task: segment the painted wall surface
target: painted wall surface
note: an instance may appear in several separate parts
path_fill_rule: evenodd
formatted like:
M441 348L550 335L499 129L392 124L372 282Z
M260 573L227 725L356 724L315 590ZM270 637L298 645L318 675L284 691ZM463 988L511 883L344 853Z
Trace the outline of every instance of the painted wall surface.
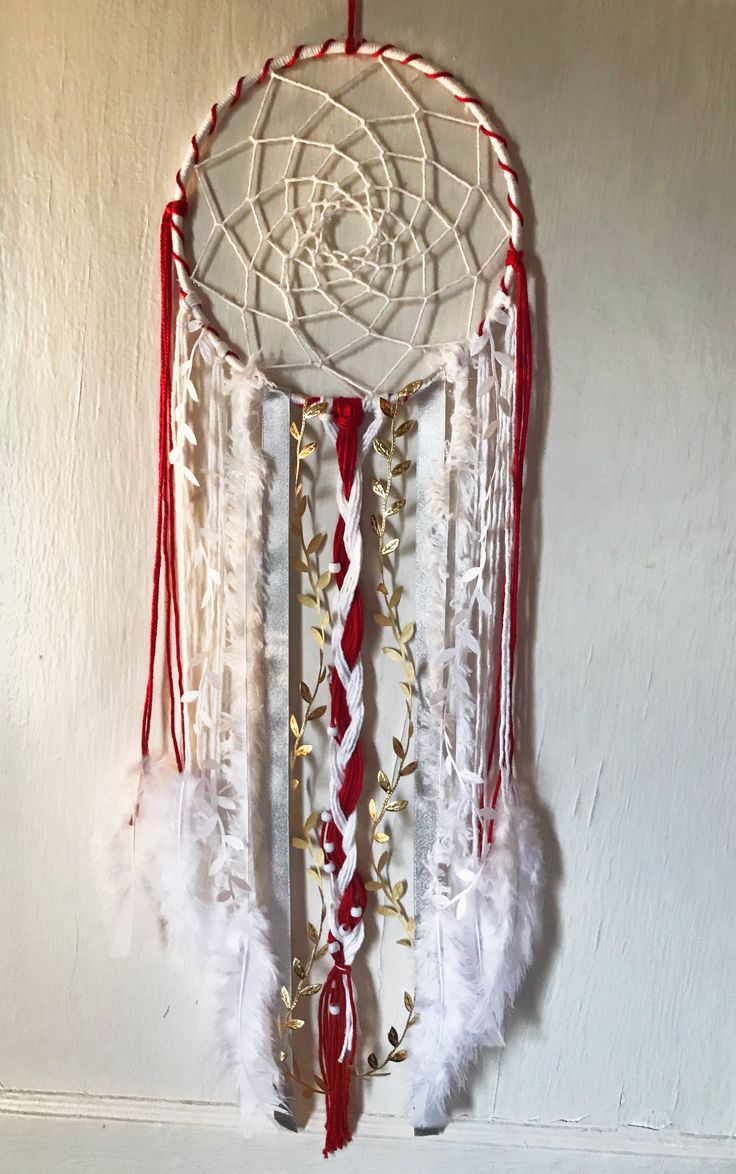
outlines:
M691 1171L736 1169L736 1069L733 745L736 734L734 409L736 270L733 217L736 176L736 9L728 0L464 0L463 4L376 1L365 6L365 35L424 51L478 90L517 144L529 200L538 375L530 444L524 577L530 612L521 682L521 762L536 784L543 811L550 880L542 947L501 1056L489 1058L463 1125L430 1150L396 1124L410 1169L439 1170L460 1159L468 1169ZM106 958L86 859L97 791L134 758L147 636L145 618L153 528L158 218L185 144L211 102L262 59L299 40L319 40L343 28L342 4L107 0L6 0L1 22L3 160L0 172L3 422L3 818L0 899L0 1172L147 1170L146 1147L169 1139L150 1169L234 1171L251 1152L253 1169L284 1168L290 1142L282 1137L249 1151L202 1107L195 1134L169 1109L143 1111L146 1103L223 1100L194 1029L196 991L169 965L152 930L123 964ZM366 1142L377 1163L396 1153L390 1122ZM293 1153L305 1171L319 1156L315 1138ZM376 1094L373 1113L397 1112L396 1091ZM108 1116L140 1121L101 1135L98 1121ZM97 1117L96 1128L51 1119ZM358 1169L358 1145L342 1166Z

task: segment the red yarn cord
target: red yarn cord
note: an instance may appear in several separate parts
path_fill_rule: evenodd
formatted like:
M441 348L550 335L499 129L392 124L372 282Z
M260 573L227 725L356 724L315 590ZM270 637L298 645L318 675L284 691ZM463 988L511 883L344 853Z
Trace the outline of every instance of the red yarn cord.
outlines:
M186 200L182 198L166 205L160 227L160 278L161 300L160 340L159 423L157 515L153 573L149 643L149 665L141 728L141 750L143 758L148 758L153 707L162 571L165 602L164 632L165 666L169 697L171 738L178 769L183 770L185 739L183 696L183 670L181 650L181 624L177 587L175 502L173 470L169 462L169 453L172 446L170 410L171 404L172 271L173 254L171 236L173 214L186 214ZM172 626L176 675L175 683L172 657ZM177 731L177 690L179 698L178 710L179 726Z
M508 754L502 749L490 807L495 810L501 785L501 768L512 769L515 746L513 716L515 668L515 657L518 635L518 611L521 525L523 490L523 472L531 399L533 368L533 357L526 271L522 253L510 242L506 258L506 266L513 268L516 283L515 372L515 408L513 425L512 476L512 507L514 538L511 572L511 588L509 593L510 721ZM503 603L500 617L494 704L487 768L490 773L496 748L500 715L502 635L505 618L506 582L502 588ZM488 840L493 839L493 822L488 824Z
M347 29L345 47L346 54L351 55L355 53L356 49L356 0L347 0Z
M346 962L341 948L332 953L333 966L321 991L319 1009L319 1043L321 1071L325 1087L326 1119L325 1156L345 1146L351 1139L349 1124L349 1094L355 1051L355 1033L356 1017L351 968ZM363 418L363 403L355 397L339 397L332 402L332 415L337 428L336 447L339 470L345 495L350 496L358 459L359 431ZM361 795L363 775L363 753L359 742L346 766L339 794L340 807L347 818L355 811ZM350 669L358 662L363 638L363 605L360 591L356 590L344 627L341 645ZM357 869L341 900L335 915L340 926L354 928L363 916L366 903L366 889ZM330 677L331 721L338 743L342 740L351 720L345 689L334 667ZM325 855L337 875L345 862L345 853L336 826L331 822L323 825L321 840ZM341 569L334 575L340 589L350 565L344 541L345 526L341 517L336 526L333 544L333 560ZM343 1056L346 1029L349 1019L353 1026L351 1045ZM330 945L338 944L331 932L328 936ZM352 914L352 909L360 909L359 917Z

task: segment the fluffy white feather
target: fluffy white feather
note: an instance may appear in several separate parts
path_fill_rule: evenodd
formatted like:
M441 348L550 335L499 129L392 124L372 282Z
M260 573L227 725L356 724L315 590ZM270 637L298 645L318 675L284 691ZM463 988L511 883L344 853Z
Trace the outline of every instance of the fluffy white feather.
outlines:
M263 913L244 904L238 909L231 911L221 906L216 915L215 945L208 959L205 975L205 996L213 1031L216 1054L236 1084L242 1130L248 1134L252 1129L260 1112L272 1114L284 1108L273 1058L274 1043L272 1010L277 996L278 978L273 958L268 945L267 925Z

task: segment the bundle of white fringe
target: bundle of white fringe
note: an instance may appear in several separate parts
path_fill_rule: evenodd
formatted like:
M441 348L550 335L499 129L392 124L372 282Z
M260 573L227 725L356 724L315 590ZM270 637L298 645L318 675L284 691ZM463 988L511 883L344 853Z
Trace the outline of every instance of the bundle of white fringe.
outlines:
M130 944L133 894L138 885L146 890L166 928L168 943L187 966L197 965L217 1057L237 1087L243 1128L248 1132L259 1109L270 1115L283 1107L273 1039L278 983L255 861L261 834L257 819L264 782L263 524L266 466L257 430L263 379L254 368L239 369L214 354L195 308L183 300L178 311L171 411L176 494L178 576L184 670L187 748L183 774L168 760L142 762L115 795L94 849L114 952L126 952Z
M418 1130L441 1127L447 1120L448 1101L464 1086L481 1048L502 1046L504 1018L530 963L541 887L541 853L525 786L512 772L512 646L509 627L512 564L519 535L515 533L513 503L513 424L515 412L515 310L510 304L496 310L481 337L445 353L444 364L452 417L441 476L432 497L431 565L425 571L433 593L428 624L428 672L425 746L431 750L421 765L424 778L433 780L436 830L427 865L429 873L425 907L419 910L419 931L415 965L417 1022L411 1051L412 1087L411 1119ZM497 751L489 761L499 649L501 658ZM502 780L494 808L491 802L498 770ZM493 331L504 341L496 348Z

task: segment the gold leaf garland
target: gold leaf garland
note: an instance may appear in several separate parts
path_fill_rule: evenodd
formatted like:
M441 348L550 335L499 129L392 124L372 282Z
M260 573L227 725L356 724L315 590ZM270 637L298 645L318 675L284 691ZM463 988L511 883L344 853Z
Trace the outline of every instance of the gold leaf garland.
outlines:
M386 560L400 548L400 537L390 533L390 520L399 516L407 504L404 496L393 496L396 480L408 473L412 463L407 457L397 461L397 441L409 435L415 427L415 421L409 417L402 419L402 408L419 385L419 380L402 389L393 400L380 399L380 409L390 423L390 435L387 442L379 437L374 440L374 450L385 463L385 478L373 478L372 487L379 501L379 512L371 516L371 527L377 541L380 576L377 592L384 605L373 617L378 626L391 634L395 643L382 646L383 654L401 666L404 674L399 686L404 702L404 716L401 736L391 738L395 761L390 772L378 771L380 809L374 797L369 800L371 869L373 875L365 888L381 896L382 902L375 911L381 916L398 920L403 932L396 944L412 948L415 932L415 918L407 914L403 901L408 886L406 880L392 881L389 871L391 855L389 833L384 822L387 815L406 811L409 799L396 796L402 779L412 775L418 766L409 756L414 734L414 707L416 676L409 646L414 634L414 623L402 624L398 612L404 591ZM372 1051L367 1058L367 1068L358 1074L364 1079L389 1076L388 1064L404 1062L409 1052L402 1045L409 1029L417 1021L412 994L404 991L404 1004L407 1014L401 1034L392 1024L387 1035L389 1047L382 1060Z
M290 714L289 725L293 741L290 756L292 792L297 792L301 784L300 770L314 748L304 740L308 724L323 718L327 707L317 703L319 692L327 676L324 651L326 634L331 623L326 591L331 579L330 571L320 572L319 554L327 537L318 531L307 540L304 527L310 501L304 489L303 464L317 449L316 441L304 441L309 420L319 416L326 408L326 402L310 403L303 401L300 424L292 421L289 431L295 442L294 503L294 518L290 526L291 533L297 539L298 553L291 561L292 567L307 578L308 590L298 594L297 599L302 606L317 613L317 623L309 629L319 648L318 666L313 683L300 682L299 693L305 707L300 721L294 713ZM297 986L282 986L280 994L286 1012L278 1018L277 1029L281 1046L279 1056L285 1075L301 1087L305 1099L324 1092L322 1079L314 1074L304 1075L295 1056L290 1057L283 1044L289 1033L304 1028L305 1019L296 1013L302 1000L311 998L320 992L323 983L313 981L312 971L315 965L328 951L327 941L323 941L326 917L326 907L323 886L324 855L316 830L319 818L313 810L295 832L292 824L291 847L309 853L310 861L307 871L317 885L320 902L320 913L317 927L309 921L307 926L310 949L305 961L296 956L291 963Z

